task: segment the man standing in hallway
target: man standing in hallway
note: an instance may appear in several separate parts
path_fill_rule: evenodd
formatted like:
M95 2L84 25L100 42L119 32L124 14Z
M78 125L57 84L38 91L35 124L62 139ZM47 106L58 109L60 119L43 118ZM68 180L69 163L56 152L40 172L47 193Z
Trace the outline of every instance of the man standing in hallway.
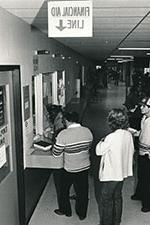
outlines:
M145 213L148 212L150 212L150 97L146 97L142 99L141 104L141 112L143 115L143 117L141 123L141 129L139 137L139 149L138 168L138 182L135 193L131 198L133 200L141 200L142 204L142 206L141 211Z
M52 150L54 156L56 157L62 154L64 159L64 169L62 175L61 191L60 202L60 208L53 211L58 215L62 215L71 216L72 214L71 206L69 198L69 193L71 185L74 184L76 193L76 200L75 209L78 216L81 221L86 218L88 203L88 173L90 166L89 151L92 143L93 137L92 133L88 128L81 126L78 122L78 114L75 112L70 112L63 115L66 122L67 129L62 130L58 135L56 139L56 142Z

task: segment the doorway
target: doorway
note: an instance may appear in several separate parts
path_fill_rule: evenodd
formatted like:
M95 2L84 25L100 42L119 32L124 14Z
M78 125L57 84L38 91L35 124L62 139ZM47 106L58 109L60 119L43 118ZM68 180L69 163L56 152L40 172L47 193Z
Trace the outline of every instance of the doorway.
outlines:
M0 181L0 213L1 223L7 225L25 225L25 202L24 179L23 154L23 146L22 123L21 96L20 66L4 66L0 66L0 108L0 116L1 120L0 125L0 132L2 140L0 147L0 162L1 160L0 169L1 178Z

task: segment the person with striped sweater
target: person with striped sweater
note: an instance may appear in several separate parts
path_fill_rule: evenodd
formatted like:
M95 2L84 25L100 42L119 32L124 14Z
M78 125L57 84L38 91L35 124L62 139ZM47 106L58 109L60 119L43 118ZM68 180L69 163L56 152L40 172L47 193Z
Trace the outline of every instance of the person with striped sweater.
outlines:
M52 152L54 157L58 157L63 156L64 162L64 169L61 178L62 181L61 186L61 195L60 199L61 205L60 203L59 209L55 209L54 211L57 215L61 215L72 216L72 212L69 197L69 192L72 185L73 184L75 188L76 196L76 200L75 209L78 216L81 221L86 218L87 211L88 205L88 174L90 167L90 156L89 152L92 144L93 136L89 128L81 126L78 122L78 114L75 112L67 112L64 116L66 123L67 128L61 131L56 138L56 141L53 147Z

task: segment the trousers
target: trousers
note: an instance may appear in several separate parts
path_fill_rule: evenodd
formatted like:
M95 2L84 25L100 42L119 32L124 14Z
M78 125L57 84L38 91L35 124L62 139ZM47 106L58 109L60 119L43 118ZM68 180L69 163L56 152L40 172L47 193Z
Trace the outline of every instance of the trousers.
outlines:
M141 198L142 206L143 207L150 208L150 160L147 154L143 156L139 155L138 158L138 181L136 189L135 194L140 200Z
M60 200L60 211L64 213L65 214L70 214L72 213L70 201L69 196L70 189L72 185L73 184L75 188L76 195L75 210L78 216L83 218L86 217L88 205L88 192L89 188L88 177L88 170L83 171L75 173L68 172L64 170L62 177L61 191Z
M118 225L121 223L122 209L123 200L122 199L122 195L123 181L113 181L101 182L100 180L99 185L99 199L97 200L98 204L98 208L100 217L100 225Z

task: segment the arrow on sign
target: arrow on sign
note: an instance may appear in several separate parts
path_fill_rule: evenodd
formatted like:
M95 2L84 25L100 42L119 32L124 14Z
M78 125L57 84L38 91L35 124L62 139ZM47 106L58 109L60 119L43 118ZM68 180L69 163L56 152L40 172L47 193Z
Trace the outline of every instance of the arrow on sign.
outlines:
M63 26L63 20L59 20L59 26L57 26L55 27L61 31L65 29L66 27Z

